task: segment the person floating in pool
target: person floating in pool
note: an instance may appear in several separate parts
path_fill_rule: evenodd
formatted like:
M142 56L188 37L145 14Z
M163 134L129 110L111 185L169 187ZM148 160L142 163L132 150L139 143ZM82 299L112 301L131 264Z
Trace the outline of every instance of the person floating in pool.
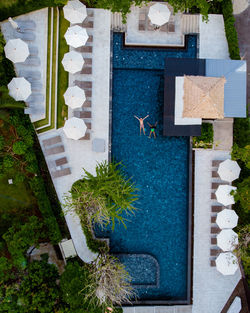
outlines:
M138 120L140 124L140 134L141 136L141 131L142 129L145 136L144 122L144 120L148 117L150 116L148 115L143 118L138 118L138 117L134 115L135 118L138 119Z
M146 123L149 125L150 129L149 139L150 137L151 139L151 135L153 134L155 139L156 137L156 135L155 130L157 126L158 122L158 121L153 125L149 124L151 123Z

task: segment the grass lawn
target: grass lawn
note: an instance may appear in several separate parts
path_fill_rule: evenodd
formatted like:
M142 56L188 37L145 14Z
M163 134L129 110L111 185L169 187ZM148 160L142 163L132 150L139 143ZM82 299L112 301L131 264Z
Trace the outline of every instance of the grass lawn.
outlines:
M38 121L34 123L35 128L38 128L47 124L48 124L49 120L49 99L50 81L50 61L51 43L51 10L52 9L48 8L48 30L47 49L47 67L46 86L46 115L45 119L41 120Z
M65 103L63 95L65 92L68 86L68 72L65 71L61 62L65 53L69 52L69 47L66 42L64 35L67 29L70 25L70 23L64 18L63 9L59 7L59 41L58 62L58 77L57 98L57 128L63 127L64 125L64 117L67 117L68 113L68 108L66 104L65 106Z

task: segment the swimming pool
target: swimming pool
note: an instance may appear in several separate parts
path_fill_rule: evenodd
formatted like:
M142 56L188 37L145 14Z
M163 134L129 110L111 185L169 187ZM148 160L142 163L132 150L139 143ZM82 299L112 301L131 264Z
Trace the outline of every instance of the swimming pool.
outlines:
M139 190L139 199L135 205L138 209L134 216L129 217L126 230L122 225L117 224L113 233L110 229L96 230L97 237L108 237L110 241L110 249L112 253L117 255L125 265L132 278L132 283L136 289L139 300L185 300L187 296L187 276L188 220L188 170L189 138L181 137L162 137L162 124L164 81L164 61L166 57L196 57L196 36L189 36L187 51L160 49L156 50L138 49L123 49L123 39L121 33L113 33L113 58L112 123L112 155L115 160L124 162L126 175L132 178ZM156 130L157 139L148 138L150 127L145 123L147 136L139 136L139 123L133 116L143 117L147 114L151 115L144 121L152 124L158 121L158 126Z

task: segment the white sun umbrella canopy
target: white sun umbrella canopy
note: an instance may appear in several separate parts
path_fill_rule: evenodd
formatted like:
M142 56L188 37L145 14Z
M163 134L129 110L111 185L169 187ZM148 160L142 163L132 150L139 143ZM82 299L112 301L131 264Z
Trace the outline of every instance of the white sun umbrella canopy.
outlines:
M217 189L215 193L216 195L217 201L224 205L225 206L230 205L235 203L233 195L229 194L233 191L237 190L237 188L233 186L227 185L220 185Z
M29 49L27 43L20 39L12 39L8 41L4 48L5 53L6 57L14 63L18 63L23 62L26 60L29 55Z
M63 130L67 137L71 139L78 140L83 137L84 137L85 134L87 129L86 125L82 119L74 117L73 117L69 119L68 119L65 124L63 128Z
M31 85L29 81L27 81L24 77L21 77L17 78L13 78L8 85L9 93L9 95L15 99L17 101L24 101L30 96L31 92Z
M231 182L239 178L240 172L241 170L237 162L229 159L227 159L220 164L218 169L218 173L221 179L226 181Z
M87 17L87 13L86 6L78 0L70 0L72 1L68 1L67 6L66 4L63 8L65 20L66 18L70 23L74 24L78 23L82 23L85 19Z
M236 247L238 244L238 235L231 229L223 229L217 236L217 245L224 251L233 251Z
M82 89L77 86L73 86L75 87L68 87L65 93L64 94L65 103L71 108L74 109L78 108L82 106L86 99L85 93L83 89Z
M152 5L149 10L148 16L151 21L152 24L159 26L161 26L168 22L170 17L171 13L167 6L168 5L157 3L153 5Z
M85 45L89 37L85 28L83 28L77 25L71 27L69 27L66 32L64 36L66 40L67 44L75 48L81 47L81 46Z
M62 63L66 72L67 70L68 72L73 74L80 71L82 69L84 62L84 60L81 54L75 51L71 51L67 53L65 53L63 58Z
M217 214L216 222L218 226L222 229L231 229L237 226L238 220L238 216L234 210L229 209L225 209L223 210Z
M224 252L226 253L220 253L215 262L216 262L216 269L224 275L234 275L238 268L238 262L237 258L233 253L229 252Z

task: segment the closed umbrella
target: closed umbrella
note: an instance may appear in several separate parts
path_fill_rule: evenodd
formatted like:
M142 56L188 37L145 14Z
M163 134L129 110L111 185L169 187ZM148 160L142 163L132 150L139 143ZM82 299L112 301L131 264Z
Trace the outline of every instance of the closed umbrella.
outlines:
M217 245L224 251L233 251L236 247L238 244L238 235L231 229L223 229L217 236Z
M81 27L77 25L74 26L70 27L69 27L66 32L64 36L66 40L67 44L75 48L85 45L88 39L88 35L86 29Z
M68 119L65 124L63 128L63 130L67 137L71 139L77 140L83 137L84 137L85 134L87 129L86 125L83 120L75 117L71 117L73 118Z
M23 62L26 60L29 55L29 49L27 43L20 39L12 39L8 41L4 48L5 53L6 57L14 63L18 63Z
M215 193L216 195L217 201L224 205L225 206L230 205L235 203L233 195L229 194L233 191L237 190L237 188L233 186L227 185L220 185L216 191Z
M8 20L13 28L17 30L19 28L17 23L10 17L9 16Z
M239 178L240 172L241 170L237 162L229 159L227 159L220 164L218 169L218 173L221 179L226 181L231 182Z
M238 268L238 261L235 255L230 252L226 252L224 253L220 253L215 262L216 262L216 269L224 275L234 275Z
M231 229L237 226L238 220L238 216L234 210L229 209L225 209L223 210L217 214L216 222L218 226L222 229Z
M73 109L78 108L82 106L86 99L85 93L83 89L82 89L77 86L73 86L75 87L69 87L64 94L65 103L70 107Z
M9 93L9 95L15 99L17 101L24 101L30 96L31 92L31 86L30 82L25 79L24 77L19 77L21 78L13 78L8 85Z
M87 13L86 6L78 0L71 0L73 1L68 1L67 5L64 6L63 9L65 19L66 19L71 23L73 24L78 23L82 23L87 16Z
M153 5L152 5L149 10L148 16L151 21L152 24L159 26L161 26L168 22L170 17L171 13L167 6L163 4L157 3Z
M84 62L84 60L82 56L79 52L71 51L67 53L65 53L63 58L62 63L64 67L65 71L67 71L73 74L80 71L82 69Z

